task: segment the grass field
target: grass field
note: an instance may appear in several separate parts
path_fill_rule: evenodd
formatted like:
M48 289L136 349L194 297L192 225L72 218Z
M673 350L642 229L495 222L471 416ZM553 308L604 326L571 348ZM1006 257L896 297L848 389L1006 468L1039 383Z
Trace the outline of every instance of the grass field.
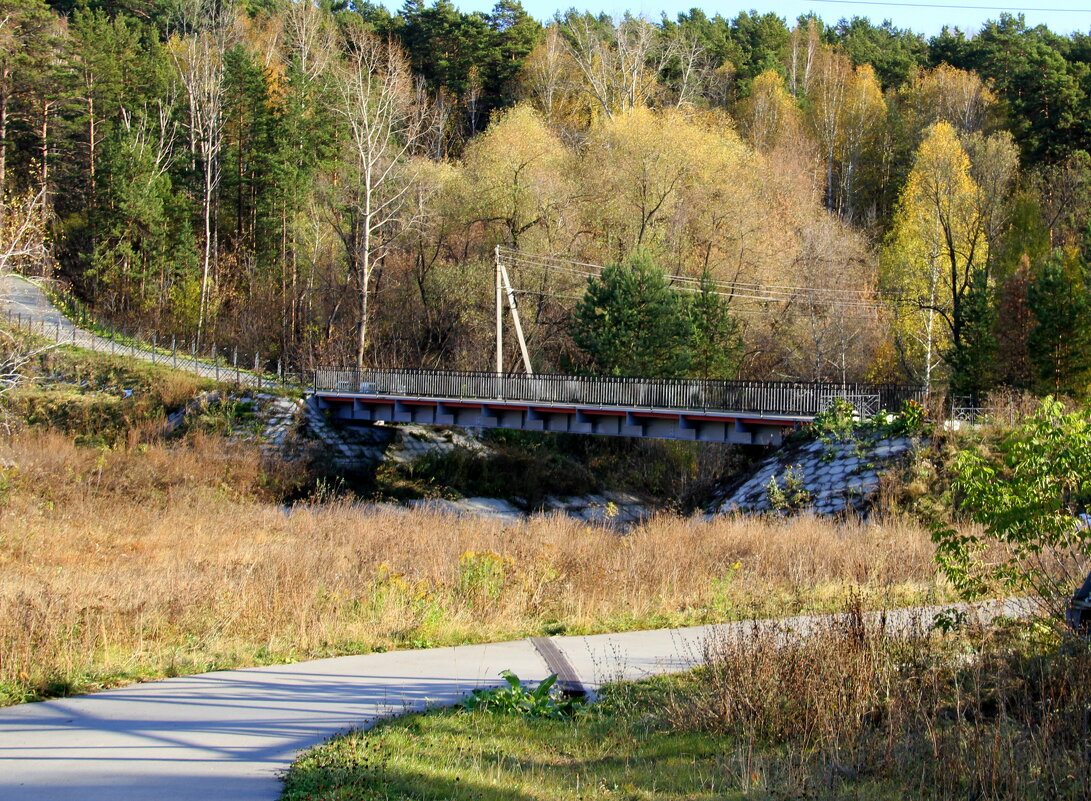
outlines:
M1091 657L1086 648L1062 652L1056 639L1019 627L941 633L924 626L907 634L866 627L862 617L851 613L843 623L832 623L810 639L786 644L783 632L772 631L739 641L711 643L708 665L688 674L608 687L602 702L561 720L484 712L438 711L387 721L371 731L344 734L300 757L287 776L283 801L577 801L601 797L642 801L721 801L729 799L961 799L1078 801L1091 797L1091 765L1088 761Z
M516 525L365 506L338 500L286 508L280 502L301 479L290 467L270 467L257 454L213 436L196 435L167 443L150 440L99 448L77 447L74 435L28 430L0 441L0 700L11 703L143 679L205 670L385 649L499 640L529 635L638 629L831 609L856 592L873 606L927 602L948 597L931 564L932 546L926 530L901 520L837 522L807 517L789 520L657 518L623 537L567 518L540 518Z

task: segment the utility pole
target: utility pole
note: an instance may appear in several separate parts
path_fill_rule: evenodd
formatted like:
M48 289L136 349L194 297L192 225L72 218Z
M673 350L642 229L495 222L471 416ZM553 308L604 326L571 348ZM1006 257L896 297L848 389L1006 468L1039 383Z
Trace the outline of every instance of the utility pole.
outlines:
M509 275L505 265L501 262L501 271L507 294L509 308L511 312L525 370L528 375L534 374L531 363L521 323L515 295Z
M498 375L503 374L502 311L503 294L502 289L502 267L499 243L495 248L495 315L496 337L496 366L495 370Z

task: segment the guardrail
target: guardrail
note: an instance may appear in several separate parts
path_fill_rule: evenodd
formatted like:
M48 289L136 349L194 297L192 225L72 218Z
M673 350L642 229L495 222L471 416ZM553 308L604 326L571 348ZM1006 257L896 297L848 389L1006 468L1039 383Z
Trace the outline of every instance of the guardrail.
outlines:
M321 392L462 400L497 400L551 404L739 412L811 417L827 409L834 400L845 399L866 416L882 410L897 411L905 400L923 401L924 387L835 383L732 381L689 379L665 380L603 376L580 376L553 374L501 374L486 372L396 369L333 370L315 370L314 388Z

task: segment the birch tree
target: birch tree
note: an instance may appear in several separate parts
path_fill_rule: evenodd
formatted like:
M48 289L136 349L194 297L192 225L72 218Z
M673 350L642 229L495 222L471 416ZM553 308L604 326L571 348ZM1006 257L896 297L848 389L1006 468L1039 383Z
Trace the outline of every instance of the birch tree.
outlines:
M813 17L807 21L806 26L798 25L794 28L790 36L787 63L788 88L791 94L796 97L805 96L810 92L815 60L821 48L821 35L817 21Z
M978 73L959 69L942 63L933 69L915 73L905 85L900 88L898 94L903 107L907 125L917 144L931 125L941 120L948 121L962 136L986 129L991 117L996 116L998 100L986 85Z
M886 254L885 285L902 300L901 336L915 338L924 354L916 369L926 382L932 379L937 356L943 349L946 360L958 359L965 339L965 303L981 271L986 269L988 254L986 231L987 217L980 190L971 174L970 160L949 122L941 122L932 127L917 152L915 163L901 196Z
M874 70L870 65L861 65L853 70L848 92L841 113L842 119L839 152L840 182L838 202L838 209L847 221L854 221L860 211L857 199L865 172L880 160L873 157L878 138L877 134L886 116L886 104Z
M207 321L211 289L215 279L215 263L218 257L217 236L218 193L222 177L221 157L224 145L225 105L224 70L225 54L233 37L233 19L227 4L217 0L184 0L178 7L175 32L169 44L171 56L188 102L188 125L192 165L201 177L202 241L202 267L197 331L197 339L199 343Z
M45 199L44 188L17 193L10 191L0 196L0 277L18 268L25 269L42 263L47 254Z
M569 53L578 66L584 89L593 99L603 114L608 117L647 105L659 87L658 76L675 56L675 44L662 38L657 27L646 19L627 16L612 26L599 24L588 14L568 19L563 29Z
M373 275L389 247L412 184L405 175L408 158L427 133L430 114L422 88L414 78L402 48L359 27L348 31L347 54L336 75L336 112L344 122L346 138L344 215L337 229L344 245L357 295L357 332L355 361L362 368L369 343L369 308Z
M753 81L750 96L740 104L740 127L748 142L757 150L764 153L771 151L788 135L797 132L801 127L801 115L795 100L786 90L782 76L771 70L760 74Z
M808 109L807 120L819 145L824 162L825 178L825 197L828 208L837 208L835 175L844 121L844 109L852 77L852 66L847 57L829 47L821 47L815 61L815 73L808 97Z
M323 241L316 227L326 222L318 214L319 205L315 201L315 176L323 159L331 154L334 135L329 106L325 98L328 80L338 48L337 32L330 13L311 0L300 0L289 5L285 13L279 69L284 73L284 94L280 141L284 162L283 184L279 188L276 212L280 219L280 251L283 316L281 334L284 347L297 336L303 318L304 304L313 302L313 293L304 291L300 265L301 257L310 277L305 283L313 283L315 259L308 260L306 242Z

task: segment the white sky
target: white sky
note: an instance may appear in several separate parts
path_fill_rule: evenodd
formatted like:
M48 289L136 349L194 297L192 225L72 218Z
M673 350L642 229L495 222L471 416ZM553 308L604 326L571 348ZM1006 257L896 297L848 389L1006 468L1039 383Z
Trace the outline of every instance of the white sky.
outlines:
M524 7L534 17L544 21L569 6L618 16L628 10L657 21L664 12L671 18L694 7L700 8L710 17L718 13L729 20L744 10L756 10L760 13L774 12L791 23L800 15L812 10L828 24L854 16L867 17L877 24L888 18L898 27L911 29L929 36L936 34L945 25L971 32L977 31L985 21L998 18L1004 10L1024 14L1029 25L1044 24L1057 33L1091 32L1091 4L1072 0L1046 0L1036 3L1031 0L1019 0L1019 5L1008 6L988 0L905 0L901 3L868 2L847 0L787 0L775 3L764 0L740 3L711 0L703 4L697 0L600 0L596 3L559 0L522 0ZM496 0L454 0L463 11L490 10ZM959 7L928 7L938 5Z

